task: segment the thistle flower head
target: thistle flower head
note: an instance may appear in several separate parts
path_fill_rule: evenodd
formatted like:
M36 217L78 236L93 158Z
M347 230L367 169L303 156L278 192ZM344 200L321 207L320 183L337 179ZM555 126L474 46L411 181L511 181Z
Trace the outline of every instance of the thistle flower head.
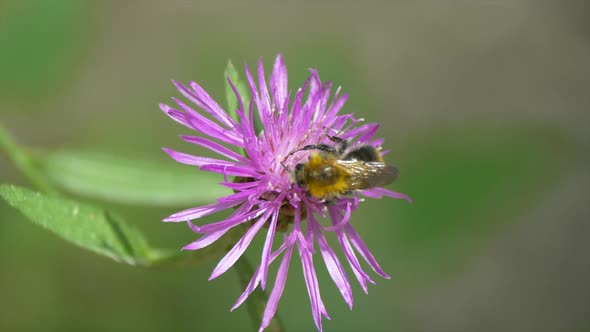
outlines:
M251 101L247 104L232 81L228 80L238 100L238 109L229 111L238 116L233 117L225 110L197 83L184 84L173 82L178 90L191 104L174 98L175 106L160 104L161 109L174 120L200 134L199 136L180 136L184 140L215 152L220 158L196 156L164 148L171 157L180 163L197 166L200 170L222 174L224 181L220 184L234 191L230 195L220 198L213 204L191 208L174 214L164 220L171 222L187 222L191 229L202 236L183 248L190 251L206 247L240 224L249 225L244 234L213 270L210 280L226 272L242 255L258 232L266 233L259 264L247 287L232 308L240 306L259 285L264 290L268 277L269 266L278 259L280 263L262 320L261 330L267 327L275 313L287 278L289 266L294 250L299 255L310 300L313 318L318 330L322 330L321 316L329 317L321 297L313 261L317 254L316 245L331 277L348 305L352 310L353 298L350 283L344 267L325 237L326 233L333 232L355 277L366 293L368 283L375 283L361 266L357 254L381 277L389 279L349 221L352 213L357 208L362 197L380 198L386 196L410 200L406 195L378 187L372 187L337 196L329 202L312 195L294 182L292 171L301 163L305 163L313 149L291 153L307 146L334 146L331 136L336 136L356 146L380 147L384 139L374 139L378 124L363 124L351 114L339 114L348 97L338 88L334 91L331 83L321 81L317 71L313 70L302 86L292 94L287 85L287 70L282 57L277 55L268 83L261 60L256 71L257 81L246 64L245 72ZM192 221L226 209L232 209L231 215L224 220L198 226ZM318 221L318 216L327 218L331 224L325 225Z

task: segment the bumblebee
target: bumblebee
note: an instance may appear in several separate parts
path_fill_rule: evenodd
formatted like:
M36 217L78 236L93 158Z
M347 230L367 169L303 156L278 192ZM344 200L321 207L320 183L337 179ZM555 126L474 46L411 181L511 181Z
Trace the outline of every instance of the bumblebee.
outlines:
M398 171L396 167L385 164L380 153L375 147L368 145L363 145L348 151L349 142L336 136L327 135L329 139L333 141L336 145L320 144L308 145L289 154L289 156L299 151L312 150L319 150L310 155L308 161L296 165L292 175L296 184L303 189L311 196L330 203L342 195L348 194L355 190L367 189L390 184L398 177Z

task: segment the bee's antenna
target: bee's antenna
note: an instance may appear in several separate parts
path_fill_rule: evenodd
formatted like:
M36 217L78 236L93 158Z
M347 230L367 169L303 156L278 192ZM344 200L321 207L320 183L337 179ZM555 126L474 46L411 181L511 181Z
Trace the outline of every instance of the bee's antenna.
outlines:
M287 171L288 173L289 170L286 165L285 165L283 161L280 162L285 171Z
M292 151L284 158L285 160L289 158L294 154L300 151L302 151L307 150L305 146L304 148L302 148Z
M281 175L286 173L285 172L289 173L289 168L286 166L285 161L289 159L292 154L293 153L290 153L281 160L280 163L284 170L283 171L281 174Z

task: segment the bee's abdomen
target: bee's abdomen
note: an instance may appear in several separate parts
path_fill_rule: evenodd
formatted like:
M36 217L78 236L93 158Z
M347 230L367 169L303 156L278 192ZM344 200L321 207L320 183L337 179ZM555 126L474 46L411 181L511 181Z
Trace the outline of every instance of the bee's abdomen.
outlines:
M367 162L382 162L383 160L379 152L373 147L369 145L365 145L357 148L351 151L345 155L344 160L355 160Z

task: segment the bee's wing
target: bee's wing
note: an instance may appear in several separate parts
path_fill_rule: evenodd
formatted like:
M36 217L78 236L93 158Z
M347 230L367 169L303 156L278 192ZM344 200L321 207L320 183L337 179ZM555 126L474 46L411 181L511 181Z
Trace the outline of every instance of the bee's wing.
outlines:
M348 183L350 190L361 189L383 186L387 185L395 181L398 176L398 172L397 168L391 165L387 165L381 162L367 162L357 161L339 160L338 163L342 165L346 170L349 175Z

